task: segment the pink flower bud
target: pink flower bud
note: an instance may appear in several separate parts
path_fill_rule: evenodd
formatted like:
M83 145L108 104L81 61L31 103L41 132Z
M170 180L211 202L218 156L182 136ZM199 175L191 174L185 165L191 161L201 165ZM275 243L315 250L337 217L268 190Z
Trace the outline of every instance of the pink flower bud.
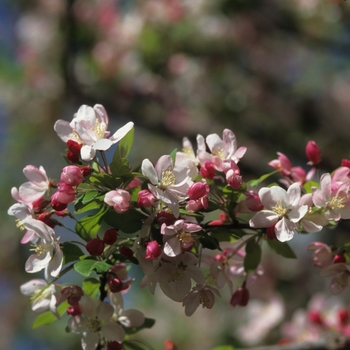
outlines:
M84 179L83 175L80 168L79 167L74 165L69 165L71 166L67 166L62 169L61 177L61 181L70 186L76 186L80 184Z
M201 176L204 178L212 180L214 178L215 174L215 167L213 162L207 161L201 165L200 172Z
M315 310L309 310L307 315L310 322L315 323L313 324L323 325L324 322L321 315L319 311Z
M343 253L339 253L341 254L336 254L333 259L333 263L346 263L346 259Z
M116 277L114 277L109 275L108 282L109 287L112 293L116 293L122 291L124 289L124 285L122 281Z
M345 167L350 168L350 160L344 159L341 161L341 167Z
M234 189L238 189L242 186L243 180L242 182L242 178L239 174L238 176L233 169L231 169L226 172L226 180L229 185Z
M117 230L115 229L108 229L110 230L106 230L104 234L103 241L106 244L111 245L115 243L117 239Z
M338 316L339 322L341 325L345 325L347 324L349 319L349 315L348 311L344 308L343 308L339 310L338 311Z
M308 159L310 164L317 166L320 162L321 158L321 153L319 148L315 141L309 141L306 146L306 155Z
M86 244L86 248L90 255L95 256L99 256L103 253L104 249L104 242L99 238L93 238Z
M203 208L208 208L208 201L207 197L203 197L197 200L189 200L186 206L186 210L189 212L195 212Z
M188 193L188 195L191 200L194 200L199 199L205 196L207 196L210 190L208 183L196 182L189 188Z
M55 227L57 222L50 218L52 217L53 212L42 212L37 218L37 220L39 220L43 222L50 227L53 228Z
M51 202L53 201L65 204L68 204L74 201L76 193L74 189L69 185L63 182L59 182L61 183L58 183L58 189L51 197Z
M138 194L139 197L138 198L137 203L140 208L154 206L155 201L157 200L155 196L150 192L147 190L141 190Z
M237 305L241 306L245 306L248 304L249 300L250 294L248 289L244 287L239 287L234 293L231 298L230 303L233 307Z
M151 241L147 244L145 258L151 260L155 260L161 255L162 251L162 250L159 245L156 241Z
M245 202L248 209L254 212L257 212L263 209L264 206L263 205L258 194L253 192L249 192L245 193L247 196Z
M50 203L49 201L43 198L41 198L32 203L33 209L36 215L37 214L42 213Z
M266 228L266 234L268 238L268 239L272 240L277 239L275 231L275 225L271 226Z
M58 201L54 198L51 198L51 202L50 204L52 208L56 211L62 211L67 208L67 204L62 203Z
M314 252L312 257L314 264L314 266L321 268L328 266L332 261L332 252L330 247L324 243L320 242L314 242L310 244L309 244L307 248L309 250L313 250Z
M109 205L112 206L117 213L121 214L128 210L130 207L130 202L131 198L130 193L126 191L121 189L116 189L118 190L113 190L106 193L105 195L104 202Z

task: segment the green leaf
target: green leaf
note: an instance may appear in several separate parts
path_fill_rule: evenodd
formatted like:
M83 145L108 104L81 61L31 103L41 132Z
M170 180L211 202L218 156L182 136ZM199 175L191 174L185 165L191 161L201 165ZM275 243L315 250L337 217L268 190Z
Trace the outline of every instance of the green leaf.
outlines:
M99 174L95 174L89 177L89 181L97 185L105 187L112 190L118 188L123 181L119 178L113 175L113 176L109 174L105 174L97 173Z
M122 158L127 158L130 152L134 139L134 128L132 128L118 143L118 145L113 157L113 161L115 161Z
M62 244L62 248L64 255L64 263L66 264L75 261L79 260L80 257L84 254L80 248L75 244L68 242L63 242Z
M303 186L303 187L306 193L312 193L312 188L314 187L318 188L319 186L319 184L317 182L313 181L310 181L306 182Z
M82 288L85 294L91 297L93 297L99 292L100 282L95 278L86 278L83 283Z
M143 219L145 218L143 214L134 209L130 209L122 214L117 213L113 210L107 213L105 217L105 222L112 227L119 229L126 233L132 233L136 232L140 230L143 224Z
M79 203L81 204L79 206L75 206L75 214L80 214L84 213L88 211L94 210L100 208L103 203L103 199L102 201L103 196L101 196L101 200L94 200L86 204Z
M99 211L93 214L85 216L76 223L75 230L78 235L85 240L88 241L95 237L96 237L97 233L101 226L102 220L105 214L109 209L109 207L105 205L103 205L99 210Z
M123 350L152 350L152 347L140 341L138 341L132 340L134 341L128 340L124 340L123 343Z
M146 318L143 324L141 326L137 327L130 327L132 328L126 327L124 328L127 334L134 334L138 332L143 329L148 328L152 328L156 321L154 320L156 319Z
M234 350L236 349L232 346L226 345L228 346L224 345L223 346L219 346L212 349L213 350Z
M248 181L247 183L253 187L255 187L265 180L266 179L274 174L276 174L276 171L273 171L273 172L266 174L262 175L259 179Z
M177 148L176 148L170 153L170 156L172 159L173 166L175 164L175 160L177 151Z
M251 239L247 241L246 248L246 255L244 259L244 268L247 273L249 273L254 272L257 268L261 260L261 246L254 240L256 239Z
M199 240L203 247L206 248L213 250L217 249L220 250L221 250L219 243L219 242L216 237L210 236L206 234L202 236L201 236Z
M127 159L125 158L120 158L122 159L117 159L112 161L110 164L110 169L113 175L117 177L127 176L131 176L132 169L131 168Z
M52 324L53 322L57 320L57 318L51 311L47 311L37 316L33 323L32 328L35 329L41 326L46 325ZM57 307L57 311L61 317L64 313L65 313L68 307L69 306L67 301L66 301L62 303Z
M80 274L86 277L90 276L93 271L95 271L100 274L105 272L109 270L110 269L112 265L109 264L104 261L98 261L91 259L84 259L86 260L79 261L74 264L74 270Z
M268 239L267 242L271 249L275 251L278 254L286 258L290 258L293 259L297 258L297 257L293 250L292 250L287 242L281 242L277 240L272 240Z

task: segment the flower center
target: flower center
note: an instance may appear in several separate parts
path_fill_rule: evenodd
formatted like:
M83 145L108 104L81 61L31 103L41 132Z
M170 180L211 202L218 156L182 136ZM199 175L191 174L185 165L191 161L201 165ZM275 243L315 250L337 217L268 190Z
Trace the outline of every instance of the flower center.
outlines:
M337 195L333 197L330 202L327 203L327 207L331 209L332 210L344 208L346 206L343 203L345 202L345 198L338 195Z
M95 319L90 318L87 322L87 326L90 332L99 332L101 328L101 323L96 317Z
M224 149L220 147L221 148L218 148L212 151L212 155L215 156L216 156L223 160L224 159L225 151Z
M183 147L182 150L182 152L186 154L187 156L191 157L193 154L193 149L190 147Z
M178 231L177 238L178 238L180 242L186 243L191 242L193 241L192 236L191 234L182 230L179 233Z
M106 124L102 122L101 124L98 119L96 119L95 124L96 125L92 127L92 129L94 132L98 140L104 137L106 128Z
M31 246L35 247L29 250L36 252L35 253L39 255L44 254L50 251L51 246L50 245L46 245L42 244L43 245L37 244L32 244Z
M288 213L288 209L282 206L281 203L278 202L272 209L272 211L274 211L279 217L283 217L284 216Z
M161 189L165 189L170 186L174 185L176 182L176 178L174 174L171 170L163 170L162 173L162 179L160 187Z
M26 230L25 229L25 227L23 223L20 219L17 219L16 222L16 227L20 229L22 231Z
M202 291L200 292L199 301L203 308L208 307L208 306L210 303L210 299L208 297L206 292Z

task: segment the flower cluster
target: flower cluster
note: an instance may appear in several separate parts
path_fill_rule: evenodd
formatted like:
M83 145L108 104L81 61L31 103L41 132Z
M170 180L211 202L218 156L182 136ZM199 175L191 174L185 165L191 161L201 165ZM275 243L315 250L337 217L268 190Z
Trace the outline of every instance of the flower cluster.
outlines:
M158 287L166 296L182 305L188 317L200 306L211 310L224 287L231 293L230 305L247 306L250 298L249 286L264 273L261 263L262 245L266 243L277 253L287 258L295 258L294 253L287 243L297 233L320 232L324 226L334 226L341 220L350 218L350 171L347 160L332 173L320 174L320 150L313 140L306 145L306 155L312 168L308 173L300 167L294 167L286 155L281 153L269 164L274 170L256 180L243 179L239 165L247 147L238 147L235 134L227 128L222 134L198 135L196 150L188 138L183 138L183 151L162 155L155 163L148 159L143 160L140 168L134 168L127 162L134 136L133 122L129 122L110 136L107 113L101 105L80 107L71 122L57 120L54 129L67 146L65 156L67 164L62 170L59 183L49 179L43 167L25 166L24 173L28 180L18 188L12 188L12 196L17 201L7 212L17 218L17 226L26 232L20 243L31 244L33 253L26 262L25 269L28 273L44 272L44 279L36 278L22 285L21 292L32 297L32 310L42 313L40 324L52 323L52 313L58 318L65 313L69 314L68 329L82 335L82 349L119 349L131 342L130 334L153 325L154 320L146 318L139 310L123 310L123 298L134 285L127 266L138 265L145 274L140 287L147 287L153 295ZM308 247L314 251L313 260L324 276L335 275L331 289L336 293L346 286L350 272L348 243L335 249L316 241ZM72 269L86 278L82 285L59 283L59 278ZM61 243L55 230L58 225L74 233L74 239ZM274 184L266 187L261 186L271 175L282 175L281 186ZM108 164L105 152L117 144L112 160ZM63 223L62 217L71 218L71 224Z

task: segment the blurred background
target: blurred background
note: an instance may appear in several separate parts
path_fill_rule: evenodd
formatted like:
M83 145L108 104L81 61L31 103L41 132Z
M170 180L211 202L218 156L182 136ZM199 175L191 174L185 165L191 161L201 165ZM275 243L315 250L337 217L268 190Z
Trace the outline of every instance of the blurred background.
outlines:
M24 273L24 264L29 254L27 246L20 246L21 232L16 228L14 218L7 216L7 209L14 203L9 189L26 181L21 169L27 165L44 166L50 178L57 179L64 164L61 154L66 147L52 129L56 119L71 120L80 105L104 104L110 118L109 130L113 132L130 120L135 123L135 143L131 156L131 164L139 165L145 157L155 161L162 155L181 148L182 137L187 135L193 142L197 134L221 133L224 128L232 129L237 137L239 146L247 146L248 150L240 164L244 182L271 171L266 162L276 158L277 150L289 156L294 165L306 167L305 146L308 140L315 140L321 149L323 171L330 172L340 165L341 159L349 158L350 102L350 1L334 0L0 0L0 207L0 350L38 350L79 349L80 336L65 333L66 319L51 326L32 330L31 325L36 315L30 309L30 300L19 293L19 286L33 277ZM348 306L347 296L332 297L328 291L329 279L322 278L312 265L311 253L306 251L307 244L316 239L332 243L343 242L349 237L349 225L343 224L336 231L296 237L291 241L299 257L298 261L285 260L267 251L264 259L266 274L250 290L254 299L250 308L228 308L229 294L211 310L199 310L190 318L186 317L180 305L162 297L160 292L154 298L145 290L135 293L130 303L158 321L153 329L140 332L135 338L147 341L157 350L162 350L165 339L173 339L181 350L205 350L224 344L244 347L276 343L286 337L284 330L286 322L293 322L297 310L309 308L316 292L322 292L327 303ZM135 290L140 277L136 270Z

